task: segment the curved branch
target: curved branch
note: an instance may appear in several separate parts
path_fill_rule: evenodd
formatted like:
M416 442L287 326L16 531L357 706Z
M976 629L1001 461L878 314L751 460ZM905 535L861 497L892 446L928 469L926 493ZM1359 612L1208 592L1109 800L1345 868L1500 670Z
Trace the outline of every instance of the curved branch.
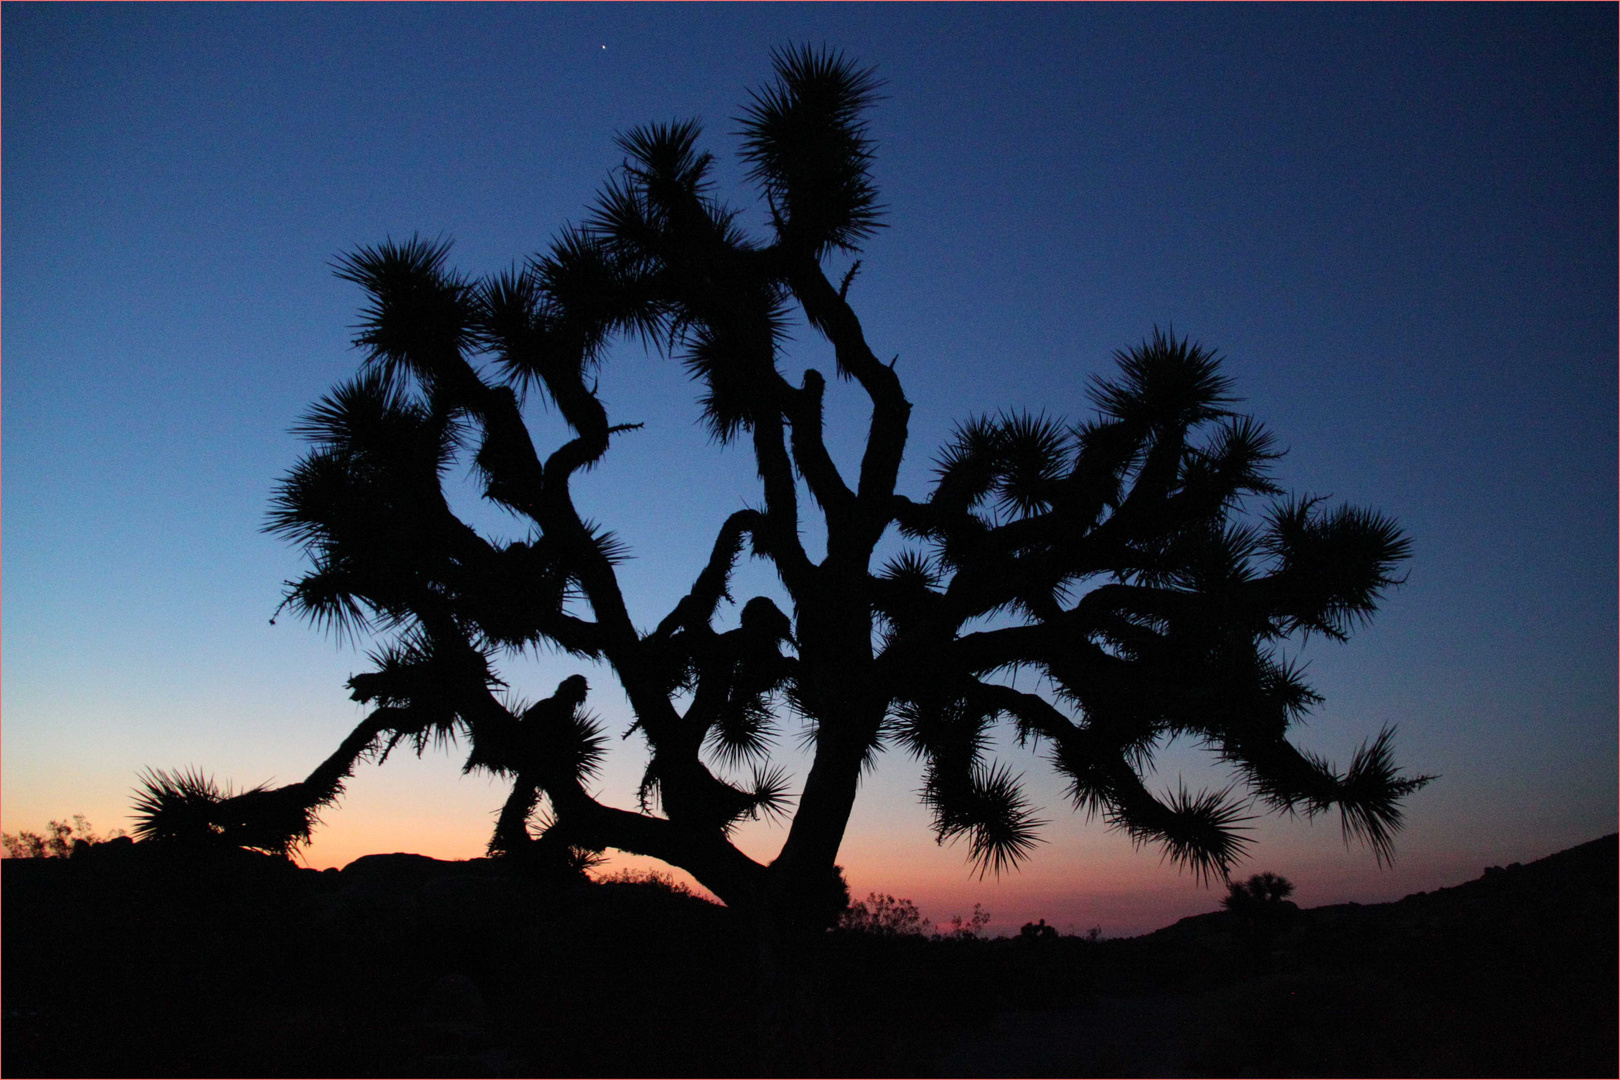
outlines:
M862 524L859 536L850 538L863 562L890 521L890 504L907 440L911 404L905 398L899 378L891 366L879 362L866 341L860 321L849 304L814 261L800 260L789 273L790 285L810 321L834 346L840 374L858 380L874 406L857 488ZM835 541L829 536L829 555Z
M398 708L385 706L374 710L344 739L339 748L311 772L301 784L308 809L312 811L319 807L334 804L343 792L344 781L352 776L360 758L374 747L383 733L394 729L394 723L403 716Z
M1012 626L967 634L950 645L953 662L966 671L982 674L1020 663L1058 663L1095 673L1112 663L1121 663L1083 635L1079 616L1071 610L1063 619L1044 624Z
M756 548L761 548L760 540L766 540L763 550L776 564L785 585L795 597L804 595L814 568L804 550L799 533L797 497L790 461L784 444L782 420L779 413L771 412L754 416L753 433L756 461L765 494L766 510L762 523L764 527L755 533Z
M666 640L679 629L709 624L720 601L729 598L729 580L741 548L743 534L758 531L763 523L763 515L752 509L735 512L727 518L716 539L708 563L699 574L690 591L660 623L650 638Z
M687 870L729 906L747 909L755 904L767 869L744 854L718 833L698 833L675 822L603 805L576 785L563 790L548 790L559 824L573 843L592 848L611 848L656 858Z
M1011 715L1017 724L1021 739L1033 735L1044 737L1058 744L1073 732L1076 726L1070 718L1038 695L1020 691L1005 685L976 682L974 692L986 704L997 711Z
M823 401L825 381L819 372L811 368L805 372L802 389L795 390L779 374L776 379L778 400L791 425L791 446L794 459L813 497L829 516L847 514L855 499L828 452L823 438Z
M1221 743L1221 756L1241 769L1261 798L1287 814L1301 809L1309 817L1338 805L1346 843L1354 835L1369 846L1381 866L1393 860L1393 839L1404 823L1399 801L1436 779L1432 775L1400 776L1392 759L1393 728L1384 728L1375 739L1358 749L1347 772L1341 776L1325 758L1299 749L1282 737L1265 739L1229 737Z

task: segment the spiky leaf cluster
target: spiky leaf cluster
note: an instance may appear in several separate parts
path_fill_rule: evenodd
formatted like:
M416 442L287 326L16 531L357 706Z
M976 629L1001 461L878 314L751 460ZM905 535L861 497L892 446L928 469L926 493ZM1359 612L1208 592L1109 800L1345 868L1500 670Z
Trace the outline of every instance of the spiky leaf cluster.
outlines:
M263 784L239 793L195 769L171 771L149 770L142 775L133 805L134 835L137 839L190 848L240 848L284 856L309 839L315 822L314 809L298 784L275 789Z
M870 172L874 151L863 114L873 102L880 84L872 70L856 68L839 53L805 47L773 52L776 82L754 93L742 117L743 159L750 167L749 175L762 189L768 201L779 242L796 251L808 251L818 258L831 249L854 250L878 228L881 211Z
M983 730L994 713L1012 717L1021 736L1043 739L1076 804L1203 875L1223 874L1242 853L1246 802L1235 789L1155 795L1142 783L1157 748L1174 736L1187 736L1213 749L1266 805L1285 812L1340 807L1347 832L1366 841L1382 861L1400 821L1399 801L1429 779L1401 777L1388 750L1388 733L1359 753L1345 774L1287 742L1286 732L1318 699L1280 648L1292 634L1314 632L1341 639L1397 583L1410 543L1387 518L1355 507L1324 509L1321 499L1281 499L1257 517L1242 514L1246 501L1281 496L1268 471L1277 454L1272 437L1254 419L1231 412L1230 382L1215 355L1185 340L1159 334L1119 357L1116 376L1093 380L1094 419L1074 427L1027 414L980 418L962 427L940 457L932 497L901 509L901 528L927 546L891 561L876 596L899 677L905 736L929 761L928 797L940 836L951 836L982 799L969 783L979 756L951 749L953 729ZM1051 692L1044 697L996 684L995 675L1014 668L1035 668ZM970 621L998 617L995 629L963 633Z

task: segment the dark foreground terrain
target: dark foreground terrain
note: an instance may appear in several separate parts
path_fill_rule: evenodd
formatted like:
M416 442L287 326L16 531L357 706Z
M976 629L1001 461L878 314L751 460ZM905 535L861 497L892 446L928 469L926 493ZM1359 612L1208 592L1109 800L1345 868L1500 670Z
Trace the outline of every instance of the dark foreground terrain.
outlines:
M70 859L3 860L3 1034L0 1069L7 1076L309 1076L756 1075L755 990L746 942L724 909L647 884L554 885L515 878L490 860L451 864L409 855L373 856L325 873L238 851L199 861L130 844L97 846ZM1612 835L1522 867L1493 868L1477 881L1388 904L1276 910L1258 921L1215 912L1136 939L951 941L829 934L825 973L825 1059L806 1068L835 1075L1148 1076L1616 1076L1617 1062L1617 841Z

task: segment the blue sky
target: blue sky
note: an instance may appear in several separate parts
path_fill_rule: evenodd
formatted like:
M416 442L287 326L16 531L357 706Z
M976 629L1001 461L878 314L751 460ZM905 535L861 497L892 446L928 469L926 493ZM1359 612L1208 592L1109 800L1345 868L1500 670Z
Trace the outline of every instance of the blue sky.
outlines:
M7 5L3 23L3 384L3 656L0 815L9 831L83 811L102 829L121 825L138 769L192 764L244 784L303 776L360 717L341 685L366 659L291 621L267 622L299 557L259 530L272 486L300 453L288 426L359 361L347 344L361 297L329 271L338 253L412 232L454 238L457 266L482 275L522 261L583 210L618 158L611 136L640 122L702 117L727 198L764 220L732 157L738 105L767 77L772 46L825 42L875 66L888 85L871 117L888 225L871 243L852 294L876 349L894 356L915 409L905 489L922 493L935 447L969 414L1019 408L1083 417L1087 377L1159 325L1221 349L1251 410L1291 449L1278 474L1287 488L1376 507L1399 519L1415 542L1410 581L1351 644L1302 647L1325 703L1299 739L1341 761L1383 723L1399 724L1402 762L1443 779L1413 798L1396 869L1382 872L1329 821L1264 823L1253 867L1290 875L1305 903L1396 898L1614 831L1616 820L1616 15L1613 6L1004 6ZM865 789L844 855L854 888L913 894L935 918L985 902L1002 924L1033 918L1124 933L1214 905L1189 879L1065 809L1057 781L1035 783L1055 823L1031 867L999 883L971 879L962 852L931 843L913 764L892 753ZM653 623L689 583L724 515L754 498L750 463L707 442L680 366L627 345L603 374L614 419L649 423L582 485L581 502L634 546L626 578L640 617ZM381 849L475 856L503 794L444 755L363 772L307 855L318 866ZM866 414L851 393L829 398L830 427L849 461ZM546 657L511 667L517 688L541 697L572 668ZM591 704L616 731L629 723L622 695L598 672ZM639 763L627 743L603 783L628 797ZM1202 775L1197 757L1172 746L1158 782ZM785 366L826 365L826 348L803 332ZM466 499L480 525L511 529ZM1034 779L1041 763L1007 752ZM772 588L757 565L746 588Z

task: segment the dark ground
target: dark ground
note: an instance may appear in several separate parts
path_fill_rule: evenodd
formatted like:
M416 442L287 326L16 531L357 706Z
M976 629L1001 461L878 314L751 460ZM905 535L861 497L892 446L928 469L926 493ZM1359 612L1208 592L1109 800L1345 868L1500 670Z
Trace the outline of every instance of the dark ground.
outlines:
M0 861L4 1022L0 1071L9 1076L304 1076L753 1075L759 1071L754 1020L758 1004L747 942L724 909L645 884L553 886L514 878L489 860L445 864L414 855L374 856L327 873L237 851L199 862L128 844L99 846L72 858ZM1617 841L1613 835L1548 858L1392 904L1280 910L1250 925L1225 912L1196 917L1139 939L949 941L829 935L825 960L825 1060L805 1067L832 1075L1139 1076L1614 1076L1617 1072Z

